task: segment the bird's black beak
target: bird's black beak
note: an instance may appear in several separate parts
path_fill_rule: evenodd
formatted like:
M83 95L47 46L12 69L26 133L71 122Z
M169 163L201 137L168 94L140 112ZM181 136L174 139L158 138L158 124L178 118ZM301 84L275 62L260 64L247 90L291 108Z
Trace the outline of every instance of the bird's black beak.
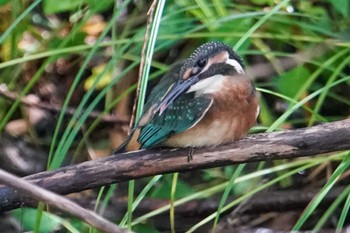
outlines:
M154 112L155 113L159 112L159 116L160 115L171 106L176 99L183 94L194 84L198 81L199 74L197 74L185 80L180 80L175 83L165 95L157 106L155 107Z

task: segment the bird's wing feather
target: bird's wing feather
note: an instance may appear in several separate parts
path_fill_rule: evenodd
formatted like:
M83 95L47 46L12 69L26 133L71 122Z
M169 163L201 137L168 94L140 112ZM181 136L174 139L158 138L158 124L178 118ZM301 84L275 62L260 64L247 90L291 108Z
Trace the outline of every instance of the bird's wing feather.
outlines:
M179 71L181 67L183 64L183 62L177 62L160 80L157 85L153 88L149 96L148 97L146 102L144 106L144 113L148 112L148 110L162 98L173 84L178 80L179 76Z
M143 127L141 129L140 135L138 139L141 144L141 148L149 148L154 146L162 142L174 134L180 133L192 127L198 123L209 109L213 102L212 98L208 96L195 97L193 93L189 93L179 97L164 113L160 115L158 114L154 115L147 124Z

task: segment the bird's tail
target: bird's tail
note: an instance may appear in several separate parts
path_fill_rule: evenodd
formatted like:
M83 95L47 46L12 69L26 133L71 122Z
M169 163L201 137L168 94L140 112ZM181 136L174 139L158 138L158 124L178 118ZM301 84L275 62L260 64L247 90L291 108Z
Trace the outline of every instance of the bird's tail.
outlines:
M136 127L132 129L129 135L125 141L118 147L114 150L112 154L124 153L125 152L139 150L141 146L137 139L140 133L140 129Z

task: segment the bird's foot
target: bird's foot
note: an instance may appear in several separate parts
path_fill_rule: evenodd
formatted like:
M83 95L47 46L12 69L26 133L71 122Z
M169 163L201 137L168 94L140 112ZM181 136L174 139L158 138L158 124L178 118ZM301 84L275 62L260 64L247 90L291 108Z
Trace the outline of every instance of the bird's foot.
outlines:
M188 161L189 163L192 159L193 161L194 148L195 147L187 147L188 151L187 155Z

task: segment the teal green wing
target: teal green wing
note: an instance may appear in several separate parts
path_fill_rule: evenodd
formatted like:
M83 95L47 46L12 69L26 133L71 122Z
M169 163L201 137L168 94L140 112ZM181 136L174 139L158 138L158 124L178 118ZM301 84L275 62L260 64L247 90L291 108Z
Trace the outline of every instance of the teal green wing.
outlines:
M150 148L159 144L164 141L172 135L180 133L192 127L198 123L202 118L208 110L212 104L213 100L210 96L205 96L195 97L193 93L189 93L179 97L167 110L160 115L158 114L154 115L146 125L141 128L140 134L138 139L141 145L141 148Z

